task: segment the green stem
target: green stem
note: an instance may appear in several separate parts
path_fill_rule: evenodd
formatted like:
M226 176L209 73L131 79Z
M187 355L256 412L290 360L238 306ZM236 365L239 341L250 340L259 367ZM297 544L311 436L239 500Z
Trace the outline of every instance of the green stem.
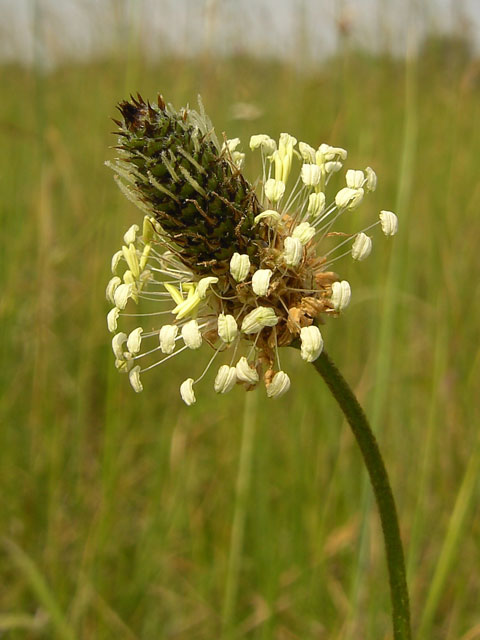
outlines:
M386 469L374 435L368 423L366 416L351 389L325 351L313 364L325 381L344 414L351 428L359 446L370 477L379 510L385 544L393 612L392 619L395 640L411 640L410 611L403 550L395 504Z

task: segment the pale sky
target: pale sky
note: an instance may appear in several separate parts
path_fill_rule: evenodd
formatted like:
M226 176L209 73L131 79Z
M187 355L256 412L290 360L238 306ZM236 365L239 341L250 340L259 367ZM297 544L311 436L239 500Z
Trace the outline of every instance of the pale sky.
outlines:
M271 56L304 62L317 60L335 50L339 36L338 24L344 25L352 40L366 47L387 48L401 56L431 27L441 31L455 29L470 33L477 49L480 50L480 0L0 0L0 59L20 60L29 65L35 60L47 69L77 59L83 60L130 47L140 46L147 56L154 58L173 52L193 56L207 48L216 53L242 52L257 56Z

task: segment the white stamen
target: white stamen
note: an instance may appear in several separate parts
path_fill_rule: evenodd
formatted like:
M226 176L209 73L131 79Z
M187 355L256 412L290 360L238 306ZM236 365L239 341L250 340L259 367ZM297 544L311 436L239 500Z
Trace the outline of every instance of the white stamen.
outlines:
M375 172L372 168L368 167L367 166L365 170L366 176L366 182L364 187L366 192L373 192L376 190L377 182L377 177Z
M114 296L114 303L117 308L121 310L125 309L127 303L129 298L132 297L133 292L133 288L132 284L121 284L115 289Z
M137 232L139 231L139 226L136 224L132 224L124 235L123 240L124 238L124 242L127 246L132 243L135 243L136 237Z
M372 239L364 233L362 232L356 235L356 237L353 243L351 251L352 258L356 260L361 261L365 259L370 255L372 248Z
M267 135L263 134L259 134L251 136L250 141L250 148L252 151L260 147L267 154L271 154L275 151L277 146L275 141Z
M141 369L139 365L137 365L131 369L129 373L129 380L132 387L136 393L142 392L143 388L140 378L140 371Z
M363 198L364 192L363 188L355 189L349 187L345 187L338 192L335 197L335 202L338 208L347 208L351 210L357 207L361 202Z
M286 265L296 267L300 262L303 256L303 246L300 239L289 236L284 239L284 251L283 255Z
M254 217L254 224L258 224L261 220L265 219L270 221L274 224L276 223L281 219L281 215L277 211L271 210L266 210Z
M256 369L251 367L246 357L242 356L238 362L236 366L237 379L244 382L251 384L255 384L259 381L259 377Z
M315 163L315 149L306 143L301 141L299 144L299 148L300 154L305 163Z
M225 142L222 147L222 151L228 149L229 152L232 153L236 150L237 146L241 143L240 138L236 138L230 139Z
M337 155L344 161L347 157L347 152L345 149L338 147L334 147L324 143L322 143L319 148L319 152L323 157L325 161L329 161L334 160Z
M323 346L323 341L319 328L313 325L312 325L307 327L303 327L300 332L301 346L301 357L308 362L312 362L316 360L322 352Z
M222 341L228 344L232 343L237 336L238 332L238 328L237 323L235 319L232 315L226 315L222 313L218 315L217 326L217 330L218 334Z
M249 272L250 268L250 260L248 255L244 254L234 253L230 261L230 272L232 276L237 282L241 282L245 280Z
M319 216L323 211L325 207L325 199L326 201L325 195L322 191L317 193L313 193L309 195L307 213L315 216Z
M264 186L264 190L266 198L272 202L276 202L280 200L284 194L285 190L285 186L284 182L271 178L266 181Z
M130 269L129 269L124 272L123 277L123 282L128 285L132 285L132 295L135 288L136 280L136 279L134 275Z
M245 153L234 151L231 155L232 160L235 166L239 169L243 167L245 159Z
M348 281L344 280L340 282L334 282L332 285L332 292L331 301L335 310L337 311L341 311L348 306L351 296L351 289Z
M123 260L123 251L119 249L112 257L111 264L111 268L112 274L116 274L117 268L119 263L122 258Z
M142 327L138 327L131 332L128 337L127 342L127 348L129 352L133 355L137 354L140 351L142 338L143 329Z
M194 350L200 348L202 341L202 337L197 321L194 319L188 322L183 326L181 331L183 339L187 347Z
M198 296L203 300L206 296L207 290L209 286L218 282L218 277L206 277L201 279L198 283L197 290Z
M268 269L259 269L253 274L252 279L252 288L255 294L259 296L263 296L267 295L270 283L270 279L273 274L272 270Z
M113 304L114 304L114 294L116 289L122 282L121 278L117 277L119 276L114 276L114 277L110 279L107 285L105 295L106 295L106 299Z
M241 328L241 331L246 334L253 334L258 333L265 327L271 327L276 325L279 319L272 308L260 306L248 313L243 320Z
M393 212L389 211L382 210L379 216L383 233L387 236L392 236L396 234L398 230L398 218Z
M272 398L279 397L288 391L290 387L290 380L287 374L282 371L278 371L274 376L271 382L266 388L267 396Z
M303 222L296 226L292 233L292 237L296 238L300 241L302 245L307 245L314 236L317 230L307 222Z
M160 328L159 336L160 348L162 352L166 354L170 354L174 351L175 347L175 339L178 333L178 325L165 325Z
M341 170L342 166L342 163L338 161L330 161L325 163L324 168L325 166L325 172L328 174L332 174L337 172Z
M293 136L287 133L281 133L279 140L279 150L284 153L287 152L295 146L298 140Z
M350 169L346 173L346 183L349 188L353 189L357 189L362 187L365 178L363 171Z
M321 179L321 168L316 164L304 164L301 169L301 178L303 182L307 186L314 186L318 185Z
M114 307L108 312L107 317L107 323L108 331L112 333L117 330L117 323L120 312L118 308Z
M227 365L222 365L219 369L214 384L214 388L215 392L220 393L226 393L231 390L234 386L237 380L236 369L235 367L231 367Z
M180 394L183 401L189 406L195 403L196 401L195 395L193 389L193 385L194 381L192 378L188 378L181 384L180 389Z
M127 335L123 332L116 334L112 339L112 350L115 356L119 360L124 360L124 354L123 345L127 340Z

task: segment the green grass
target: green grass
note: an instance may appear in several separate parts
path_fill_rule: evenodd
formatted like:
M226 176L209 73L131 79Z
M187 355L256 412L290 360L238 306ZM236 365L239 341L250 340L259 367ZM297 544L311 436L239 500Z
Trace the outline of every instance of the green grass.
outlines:
M250 134L287 131L314 145L327 141L349 149L348 167L375 167L380 187L353 216L371 220L381 208L398 210L401 231L392 243L378 236L371 258L357 266L345 259L337 270L352 283L355 298L347 313L322 329L328 350L371 415L392 480L406 548L414 625L420 640L474 640L480 637L480 562L478 393L480 378L478 295L480 89L477 62L444 68L433 53L412 64L351 53L305 75L287 66L239 59L205 64L168 59L156 68L114 61L62 69L46 76L12 67L0 69L3 91L0 108L2 219L1 272L0 520L3 543L0 548L0 629L9 640L70 639L212 640L222 635L255 640L340 640L390 638L389 597L379 522L354 440L319 377L292 352L282 355L292 379L292 392L275 402L258 395L246 500L236 492L245 396L239 388L224 397L215 396L209 376L197 393L198 403L188 410L179 399L178 386L200 362L186 356L144 377L145 393L135 396L126 379L115 372L105 321L104 287L109 277L109 261L128 225L142 218L116 188L103 160L112 158L114 104L134 90L151 97L159 91L178 106L194 102L199 91L218 132L247 141ZM255 103L263 112L254 122L231 119L231 106L238 101ZM230 545L235 512L240 520L240 557L232 560ZM222 625L226 609L232 621Z

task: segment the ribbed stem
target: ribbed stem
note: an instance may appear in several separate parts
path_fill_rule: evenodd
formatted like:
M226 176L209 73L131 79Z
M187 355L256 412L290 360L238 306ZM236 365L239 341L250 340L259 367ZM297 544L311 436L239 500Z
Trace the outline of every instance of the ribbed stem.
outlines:
M409 601L403 550L395 504L386 469L376 440L364 412L346 381L325 351L313 364L323 378L343 412L351 428L359 446L371 480L380 515L386 552L393 612L392 616L394 640L411 640L411 631Z

